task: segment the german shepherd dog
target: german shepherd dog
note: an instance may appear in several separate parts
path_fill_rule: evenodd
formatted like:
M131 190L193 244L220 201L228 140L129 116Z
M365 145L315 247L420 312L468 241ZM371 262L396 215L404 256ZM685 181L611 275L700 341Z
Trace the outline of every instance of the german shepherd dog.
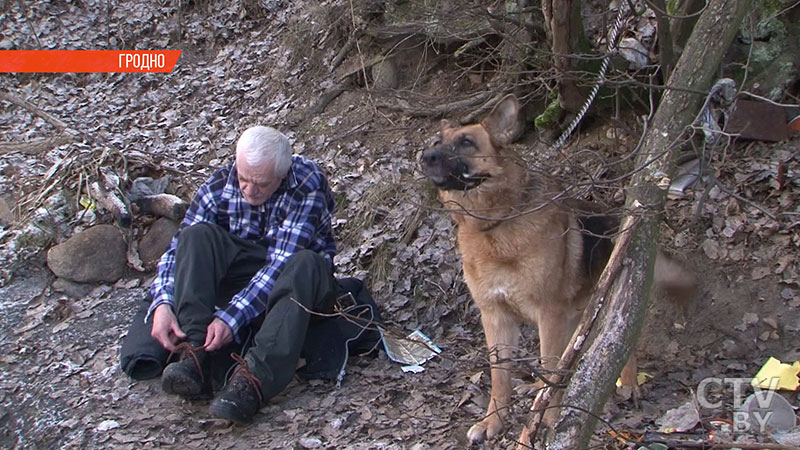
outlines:
M424 173L439 190L439 198L458 226L457 235L465 279L473 299L479 308L488 348L491 371L491 397L485 417L469 429L468 437L473 443L496 437L503 429L503 418L509 405L512 389L510 380L512 353L518 345L520 324L533 323L538 325L542 366L546 369L554 368L576 328L593 287L606 263L613 246L609 236L617 227L619 221L610 216L595 215L581 216L568 200L558 200L560 188L555 182L534 175L506 146L517 136L520 104L514 95L506 95L480 123L458 126L446 120L442 121L440 140L422 153L420 162ZM693 279L676 263L659 256L656 266L656 284L675 284L673 292L693 288ZM625 383L635 387L635 362L630 361L624 372ZM558 411L550 409L544 418L552 424Z

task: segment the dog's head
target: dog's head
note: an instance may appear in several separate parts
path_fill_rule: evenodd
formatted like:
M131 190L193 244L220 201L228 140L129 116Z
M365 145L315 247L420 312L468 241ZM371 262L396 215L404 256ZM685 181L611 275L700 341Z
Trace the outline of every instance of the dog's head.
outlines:
M521 131L518 118L520 107L519 102L512 93L500 100L489 115L479 123L463 126L459 126L447 120L442 120L439 138L432 148L423 151L420 162L424 173L439 190L468 190L476 187L490 178L500 175L503 171L502 162L497 156L499 149L513 141Z

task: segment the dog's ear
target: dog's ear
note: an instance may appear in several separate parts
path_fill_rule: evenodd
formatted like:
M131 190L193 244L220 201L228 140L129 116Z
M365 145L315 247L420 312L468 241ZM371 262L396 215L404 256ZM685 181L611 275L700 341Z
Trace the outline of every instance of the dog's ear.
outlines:
M497 103L489 115L482 120L481 124L489 133L493 142L500 146L506 145L516 140L521 134L523 128L519 118L520 103L513 94L508 94Z

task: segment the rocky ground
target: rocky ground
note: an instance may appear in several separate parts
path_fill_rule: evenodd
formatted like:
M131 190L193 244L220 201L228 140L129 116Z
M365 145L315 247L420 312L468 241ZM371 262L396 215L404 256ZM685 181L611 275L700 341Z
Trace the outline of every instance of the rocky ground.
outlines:
M26 151L0 151L0 241L4 258L0 306L0 446L8 448L85 448L89 447L439 449L465 448L466 429L483 413L490 388L480 319L462 280L449 218L442 213L416 165L417 156L437 131L436 120L376 107L383 99L435 104L480 91L472 78L448 72L448 59L412 53L390 92L353 84L319 113L313 109L345 73L372 56L370 48L357 48L333 74L328 69L346 40L349 12L339 1L308 5L303 2L113 2L35 1L23 10L7 1L0 16L1 48L117 49L180 49L184 51L173 74L1 75L1 90L34 106L32 110L1 100L0 123L4 141L31 143ZM42 251L94 223L114 223L109 213L84 213L85 183L107 167L127 178L170 175L168 191L188 200L198 184L229 157L238 134L253 124L272 124L288 133L297 152L319 161L328 173L338 202L336 232L341 245L337 263L341 273L366 278L389 326L403 333L420 328L444 351L418 374L404 373L384 355L352 358L341 388L329 382L298 380L260 411L252 425L241 427L210 419L206 404L192 404L162 395L158 381L132 382L117 367L121 340L153 274L131 256L120 281L85 287L57 284ZM669 202L662 245L700 275L701 293L687 308L654 302L638 349L641 370L649 375L638 409L624 391L610 399L603 419L618 430L659 430L666 412L689 402L701 381L710 377L752 377L770 355L789 363L800 359L800 265L796 256L800 242L800 210L798 206L800 137L778 142L736 141L711 154L713 178ZM596 119L581 129L563 154L543 161L544 145L532 130L517 147L533 163L569 179L597 169L599 159L615 159L635 146L640 125L631 117L624 126ZM486 448L510 448L520 431L530 399L518 396L509 433ZM724 403L717 409L699 408L701 418L731 418L732 390L727 386L713 392ZM138 243L154 219L138 215L122 234L129 246ZM619 449L604 425L597 430L597 445ZM58 118L70 133L70 142L38 148L65 134L48 117ZM536 349L535 329L525 328L523 349ZM622 186L594 195L618 201L624 193ZM533 381L523 366L515 376L515 384ZM795 393L785 393L792 405L799 405ZM615 138L620 129L632 131Z

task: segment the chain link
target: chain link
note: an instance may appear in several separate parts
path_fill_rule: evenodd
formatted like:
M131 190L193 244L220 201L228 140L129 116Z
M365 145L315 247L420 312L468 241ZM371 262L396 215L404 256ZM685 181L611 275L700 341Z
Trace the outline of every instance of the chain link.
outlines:
M616 50L617 44L617 40L625 15L626 9L620 1L615 22L608 39L607 46L607 51L602 61L600 69L595 83L587 99L575 118L571 122L567 128L550 148L552 152L562 147L571 134L585 115L605 80L605 76L611 57Z

